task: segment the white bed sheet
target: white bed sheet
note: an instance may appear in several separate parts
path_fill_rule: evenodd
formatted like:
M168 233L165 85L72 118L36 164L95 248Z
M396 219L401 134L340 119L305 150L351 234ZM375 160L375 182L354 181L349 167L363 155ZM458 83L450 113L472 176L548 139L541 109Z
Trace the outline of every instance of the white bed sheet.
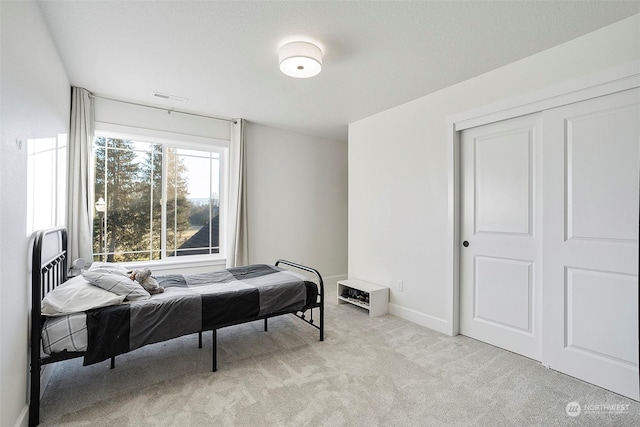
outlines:
M42 331L42 344L44 353L50 355L55 352L61 352L65 351L74 352L79 352L86 351L88 342L87 338L86 313L74 313L74 314L52 317L48 317L45 322Z

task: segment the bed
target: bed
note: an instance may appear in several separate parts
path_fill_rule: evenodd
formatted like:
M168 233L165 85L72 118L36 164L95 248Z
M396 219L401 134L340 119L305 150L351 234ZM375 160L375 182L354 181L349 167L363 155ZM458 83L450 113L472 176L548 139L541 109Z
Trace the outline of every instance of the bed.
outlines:
M34 233L32 261L31 362L31 398L29 424L33 427L39 423L40 372L43 365L82 356L84 366L110 359L111 368L115 368L115 357L152 343L160 342L197 332L202 348L202 333L209 330L213 332L212 371L217 371L217 329L254 321L264 321L264 330L268 331L268 318L292 314L318 330L320 342L324 340L324 288L322 276L316 269L285 260L279 260L273 265L258 264L212 272L187 275L174 274L156 277L165 292L149 295L142 287L131 284L125 269L117 264L97 263L81 275L68 278L67 233L63 226ZM298 270L315 275L314 282ZM313 318L317 312L318 322Z

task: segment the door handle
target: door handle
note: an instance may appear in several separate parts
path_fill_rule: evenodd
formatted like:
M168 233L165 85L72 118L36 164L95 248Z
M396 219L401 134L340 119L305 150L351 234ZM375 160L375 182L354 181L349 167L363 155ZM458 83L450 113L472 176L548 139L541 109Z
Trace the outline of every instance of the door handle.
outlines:
M462 243L464 247L468 247L469 246L469 242L465 240L466 241L462 241L464 242Z

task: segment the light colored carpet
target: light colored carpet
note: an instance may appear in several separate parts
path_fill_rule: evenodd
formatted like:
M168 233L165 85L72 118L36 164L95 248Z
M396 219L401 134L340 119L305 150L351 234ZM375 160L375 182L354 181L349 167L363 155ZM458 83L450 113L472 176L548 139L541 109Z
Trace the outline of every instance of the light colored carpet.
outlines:
M639 403L543 367L537 362L463 336L449 337L390 315L369 319L365 311L352 305L335 305L335 289L328 289L325 340L319 343L317 330L291 316L270 319L268 332L262 332L262 321L219 330L218 372L211 373L211 333L205 334L203 349L197 349L197 336L193 335L149 346L116 358L116 370L109 370L107 362L83 368L81 358L58 363L41 403L41 425L100 426L463 426L593 425L640 426L640 407ZM580 403L582 413L576 417L567 416L566 405L573 401Z

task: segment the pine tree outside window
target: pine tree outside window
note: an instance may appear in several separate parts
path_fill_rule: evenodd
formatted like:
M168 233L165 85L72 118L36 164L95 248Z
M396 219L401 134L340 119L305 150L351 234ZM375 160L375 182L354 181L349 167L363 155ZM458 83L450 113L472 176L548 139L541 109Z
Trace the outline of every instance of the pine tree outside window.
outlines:
M102 197L104 207L94 211L93 236L94 261L125 262L159 260L179 256L214 256L220 253L220 202L224 149L220 147L206 148L185 148L185 144L160 143L138 138L128 138L118 135L98 133L93 143L94 161L94 190L96 202Z

